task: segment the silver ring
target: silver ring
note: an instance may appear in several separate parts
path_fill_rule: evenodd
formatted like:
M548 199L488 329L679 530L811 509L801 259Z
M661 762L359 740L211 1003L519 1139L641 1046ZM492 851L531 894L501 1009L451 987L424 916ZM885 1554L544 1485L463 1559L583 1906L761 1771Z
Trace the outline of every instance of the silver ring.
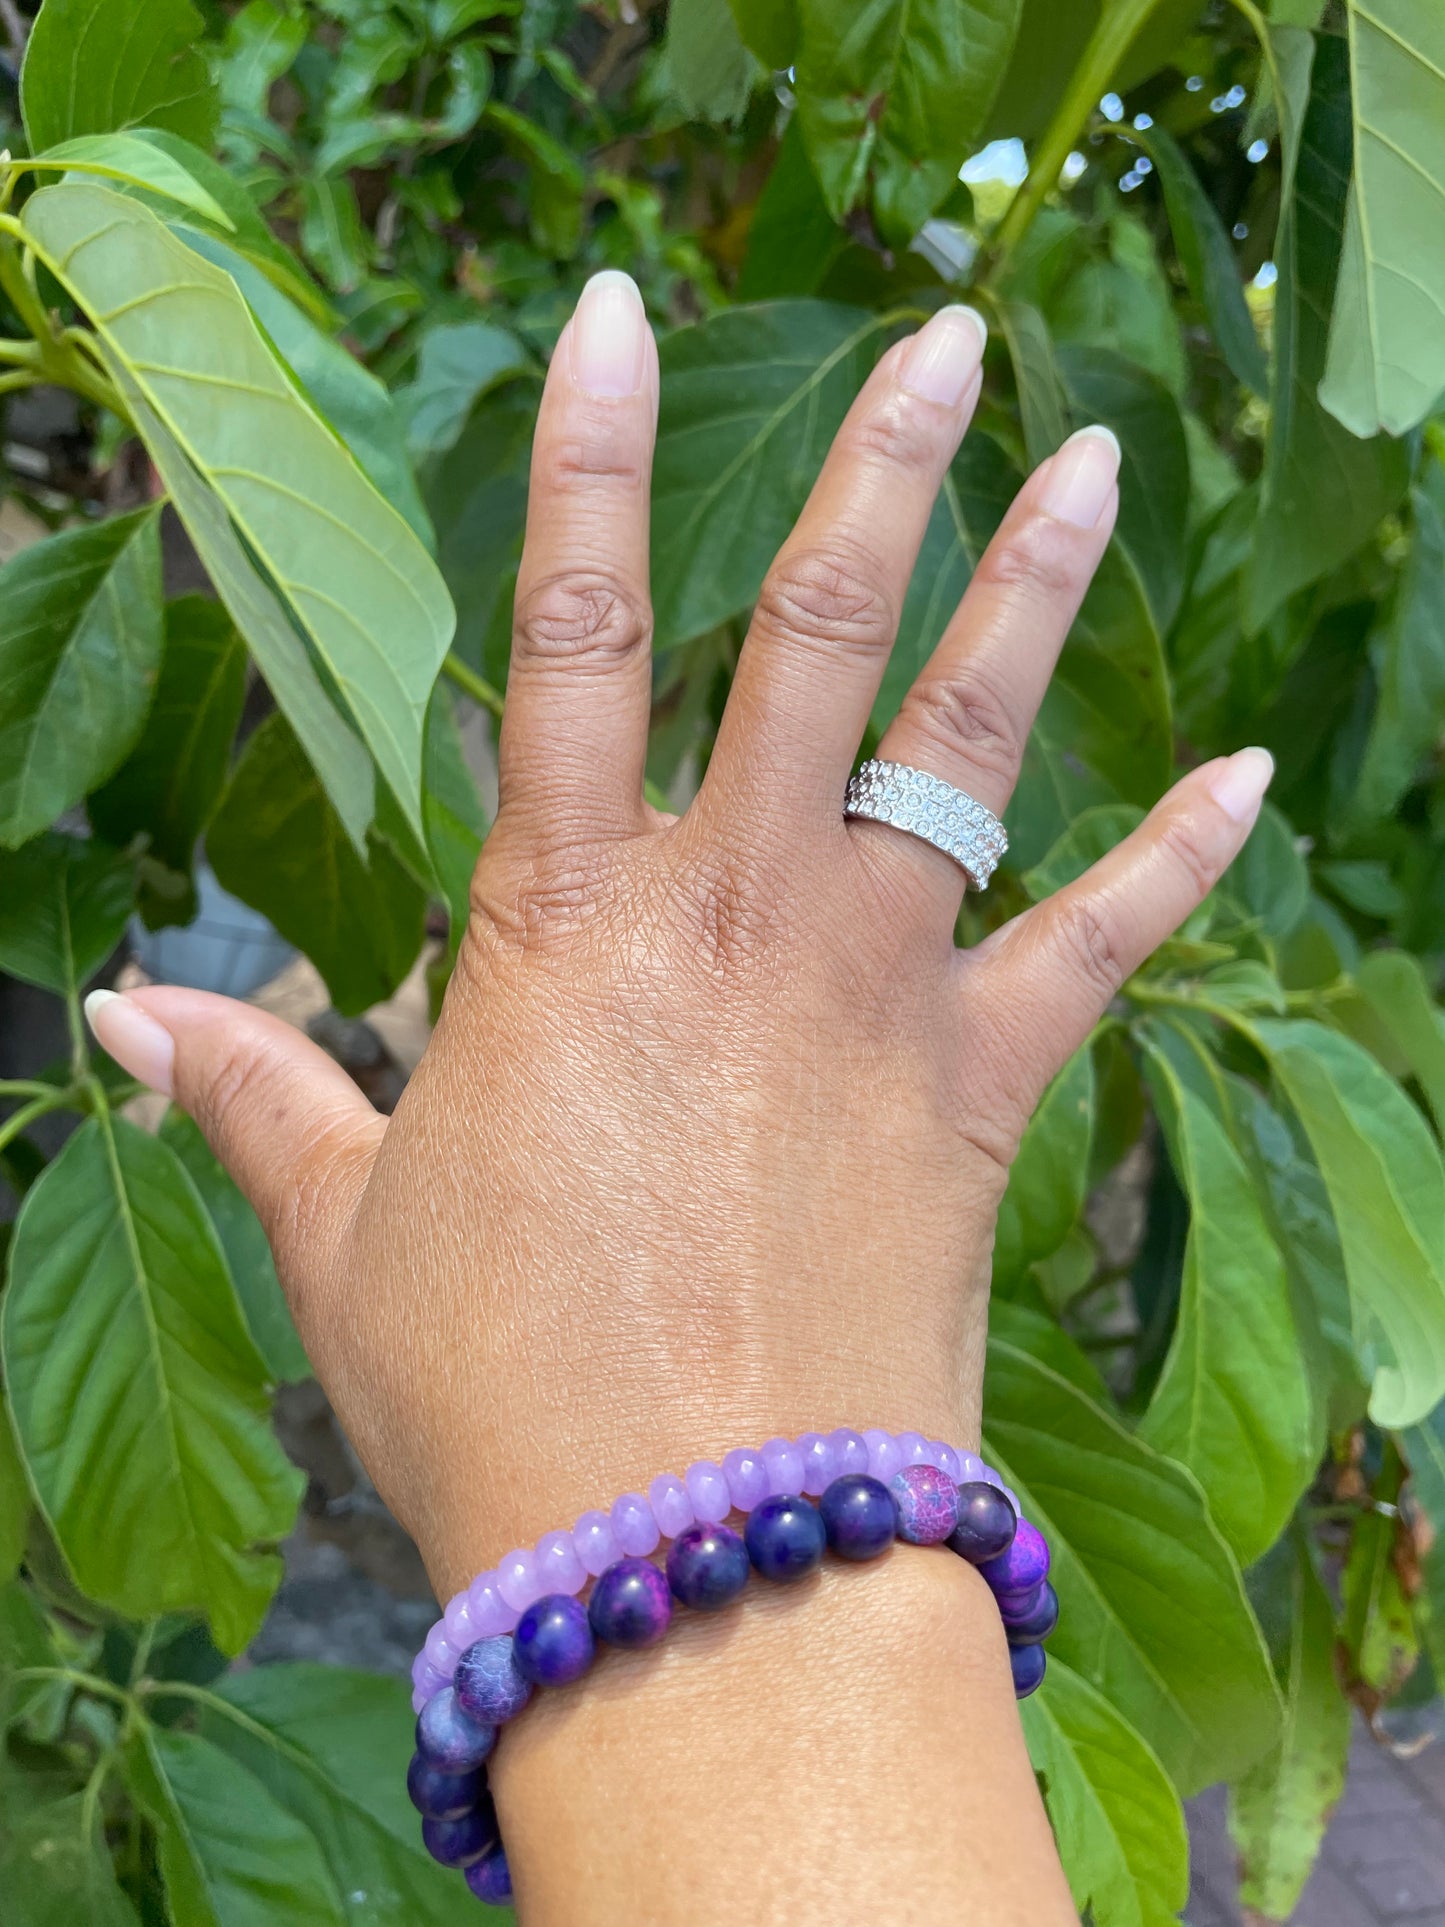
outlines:
M1009 844L1002 824L995 815L963 791L930 774L905 765L874 759L864 762L846 786L844 816L882 822L925 840L958 862L974 889L983 891Z

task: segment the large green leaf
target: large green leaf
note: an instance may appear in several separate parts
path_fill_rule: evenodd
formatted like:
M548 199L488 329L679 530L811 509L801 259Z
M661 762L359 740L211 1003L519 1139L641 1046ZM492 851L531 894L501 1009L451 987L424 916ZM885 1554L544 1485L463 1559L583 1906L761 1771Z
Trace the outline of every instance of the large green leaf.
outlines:
M31 1501L23 1464L19 1455L5 1400L0 1396L0 1585L13 1578L21 1562L31 1510Z
M452 448L429 464L424 475L425 496L437 529L439 563L458 610L457 653L470 664L504 681L510 648L511 602L525 525L531 449L537 410L537 387L530 381L509 382L480 399Z
M1350 1709L1336 1682L1333 1660L1335 1629L1333 1608L1303 1532L1292 1532L1251 1577L1251 1589L1267 1638L1285 1707L1280 1741L1231 1790L1230 1828L1240 1860L1240 1901L1266 1920L1289 1919L1316 1858L1329 1815L1343 1791L1350 1732Z
M420 771L424 708L454 625L449 600L428 556L399 513L378 494L341 443L308 407L258 330L232 280L204 261L139 204L95 186L66 184L41 190L26 204L24 222L40 253L95 324L102 353L222 595L356 841L371 818L370 767L360 756L363 741L415 833L420 834Z
M221 1648L234 1654L254 1635L280 1576L280 1560L268 1548L291 1528L301 1481L284 1458L267 1424L266 1370L248 1335L216 1233L184 1171L167 1146L121 1119L97 1118L84 1123L27 1193L16 1228L8 1287L0 1304L0 1349L18 1437L40 1505L80 1586L90 1597L136 1619L173 1611L203 1611Z
M1097 1689L1158 1755L1177 1788L1186 1795L1248 1766L1276 1737L1279 1708L1263 1644L1248 1607L1238 1567L1207 1511L1194 1478L1134 1436L1053 1364L996 1335L988 1347L985 1454L1019 1493L1024 1511L1050 1539L1062 1614L1050 1651Z
M128 1787L156 1824L160 1867L172 1919L193 1927L271 1927L283 1920L319 1927L344 1927L346 1916L338 1890L317 1842L304 1823L242 1765L210 1741L193 1733L162 1729L143 1720L132 1732L124 1757Z
M1023 0L1016 44L986 132L990 137L1029 137L1041 131L1056 109L1104 12L1113 10L1112 0ZM1179 57L1181 44L1205 7L1206 0L1156 0L1112 80L1121 96Z
M118 944L133 903L134 875L131 863L107 843L47 833L12 853L0 853L0 970L62 995L83 985Z
M503 380L526 371L533 363L521 341L509 330L488 322L471 321L438 325L423 335L415 380L396 395L411 456L418 461L444 453L455 445L479 397Z
M297 739L282 717L272 716L250 737L208 833L207 852L221 885L260 911L317 965L338 1011L354 1015L391 995L414 964L423 942L426 894L379 831L369 833L365 863L357 855Z
M1086 1045L1071 1058L1051 1083L1030 1120L1010 1170L1007 1190L1001 1203L995 1237L993 1267L995 1286L1010 1284L1031 1264L1058 1251L1081 1213L1087 1189L1095 1091L1092 1049Z
M162 647L162 592L157 510L147 510L63 532L24 550L4 566L0 599L0 842L14 847L32 837L113 772L137 739L152 697Z
M1145 1030L1147 1069L1177 1177L1190 1205L1179 1312L1169 1351L1139 1434L1194 1473L1206 1492L1212 1515L1242 1564L1249 1564L1274 1543L1314 1473L1323 1441L1314 1424L1314 1409L1286 1270L1250 1174L1219 1118L1178 1063L1167 1032Z
M196 44L205 23L188 0L45 0L28 40L22 76L21 95L27 138L35 153L77 136L109 133L143 126L169 129L205 148L211 145L218 106L206 57Z
M1356 973L1356 985L1408 1072L1417 1080L1435 1122L1437 1134L1445 1139L1445 1014L1433 995L1429 978L1418 960L1405 951L1381 949L1367 953Z
M747 303L815 294L848 237L832 220L804 145L801 125L795 115L790 119L765 186L749 220L746 250L736 288L737 301Z
M1243 590L1247 625L1258 630L1290 595L1331 570L1363 544L1405 491L1408 471L1404 445L1382 437L1361 442L1321 406L1317 389L1325 372L1330 305L1339 265L1349 177L1349 81L1344 43L1329 34L1315 39L1304 29L1280 27L1269 32L1284 153L1282 218L1275 250L1279 278L1276 288L1270 418L1258 521Z
M453 944L458 943L469 918L471 880L488 825L476 781L466 761L453 705L447 688L439 684L434 694L427 725L424 802L429 857L450 912Z
M403 1683L337 1668L306 1665L262 1666L227 1679L217 1693L204 1695L203 1736L252 1772L279 1805L298 1818L316 1839L340 1896L349 1927L375 1927L379 1919L405 1921L408 1927L458 1927L476 1911L458 1880L430 1861L421 1846L419 1821L406 1796L405 1777L414 1724Z
M668 11L665 56L668 76L677 99L690 116L720 123L735 123L744 113L760 75L758 64L745 46L726 0L674 0Z
M1156 1755L1103 1695L1056 1657L1050 1661L1044 1688L1021 1708L1032 1765L1043 1779L1048 1810L1076 1907L1112 1927L1172 1927L1189 1889L1188 1841L1180 1803Z
M811 158L831 211L839 221L867 195L885 239L906 246L945 198L986 122L1014 44L1021 0L867 0L865 5L840 9L833 0L798 0L802 42L794 72L798 110Z
M5 1927L108 1927L137 1927L137 1914L116 1881L111 1855L100 1833L92 1803L79 1794L40 1805L7 1830L0 1851L0 1890L5 1896Z
M742 39L764 64L774 69L782 69L791 65L795 57L799 33L798 0L728 0Z
M652 548L657 646L663 649L702 633L749 607L774 556L802 507L837 428L886 341L886 318L833 304L800 299L726 311L667 336L661 345L662 399L654 472Z
M1445 14L1434 0L1348 0L1354 167L1320 402L1355 435L1402 434L1426 418L1445 392L1445 252L1439 241L1445 214Z
M227 229L232 225L224 208L176 157L151 140L132 133L85 135L61 143L38 156L13 163L17 171L90 175L141 188L166 201L177 203Z

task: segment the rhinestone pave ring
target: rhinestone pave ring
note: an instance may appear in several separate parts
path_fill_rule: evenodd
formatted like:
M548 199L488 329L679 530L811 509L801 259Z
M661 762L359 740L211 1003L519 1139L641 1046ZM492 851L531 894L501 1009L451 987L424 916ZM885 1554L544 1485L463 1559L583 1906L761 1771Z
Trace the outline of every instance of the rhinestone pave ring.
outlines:
M1009 844L999 819L965 793L931 774L903 765L874 759L864 762L846 787L844 816L884 822L925 840L958 862L975 890L983 890Z

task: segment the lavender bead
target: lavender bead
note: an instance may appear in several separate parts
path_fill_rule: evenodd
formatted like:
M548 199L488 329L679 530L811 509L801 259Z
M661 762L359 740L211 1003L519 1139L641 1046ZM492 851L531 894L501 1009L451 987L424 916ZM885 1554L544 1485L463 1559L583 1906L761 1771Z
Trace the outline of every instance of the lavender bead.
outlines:
M902 1469L904 1462L902 1454L893 1435L876 1428L871 1428L863 1434L868 1449L869 1459L868 1472L886 1485L894 1474Z
M803 1489L803 1455L793 1441L776 1436L762 1447L762 1457L767 1470L769 1495L801 1496Z
M944 1441L930 1441L928 1448L928 1462L935 1465L957 1484L961 1481L961 1455Z
M459 1655L463 1651L478 1638L484 1636L473 1622L468 1595L464 1591L452 1599L446 1607L443 1616L443 1625L447 1641Z
M904 1467L928 1463L929 1444L922 1434L916 1431L905 1431L897 1434L897 1443L902 1454Z
M631 1651L655 1644L666 1632L674 1610L668 1584L660 1569L644 1558L624 1558L604 1571L591 1593L588 1616L596 1639Z
M489 1798L461 1819L449 1820L424 1819L422 1823L423 1844L432 1858L448 1868L463 1869L475 1863L496 1846L498 1835L494 1811Z
M626 1493L615 1501L611 1509L611 1522L618 1546L626 1556L644 1557L657 1548L661 1535L659 1526L649 1501L639 1493Z
M493 1751L496 1737L496 1727L475 1720L463 1710L453 1688L447 1688L430 1699L420 1711L416 1731L416 1746L419 1755L442 1772L460 1773L480 1767Z
M518 1669L514 1655L512 1636L497 1636L477 1642L463 1654L457 1668L455 1689L461 1708L475 1720L495 1726L502 1725L522 1710L532 1693L532 1684Z
M595 1646L587 1611L575 1597L567 1593L551 1593L533 1602L522 1614L512 1640L515 1660L520 1673L537 1684L550 1687L564 1686L583 1676L593 1661Z
M540 1582L546 1593L575 1594L581 1590L588 1575L574 1545L571 1531L560 1530L547 1533L537 1543L534 1555Z
M996 1594L1027 1592L1047 1577L1050 1564L1049 1548L1042 1534L1028 1521L1020 1519L1012 1542L1005 1552L981 1565L979 1569Z
M426 1659L434 1671L445 1679L451 1679L461 1650L455 1648L447 1638L443 1622L439 1621L428 1632L422 1649Z
M505 1603L519 1613L541 1594L541 1582L536 1560L532 1551L520 1548L513 1550L500 1564L498 1570L498 1590Z
M579 1517L572 1534L573 1544L585 1572L595 1578L617 1559L620 1550L609 1514L591 1509Z
M488 1638L511 1632L516 1625L517 1611L503 1599L498 1588L498 1573L494 1570L481 1575L471 1583L467 1591L470 1616L475 1630L472 1638Z
M491 1906L502 1906L511 1902L513 1893L506 1852L499 1846L465 1869L464 1878L469 1889L476 1898Z
M418 1687L414 1687L411 1697L411 1706L414 1714L420 1715L427 1704L430 1696Z
M727 1480L720 1466L710 1461L697 1461L690 1466L684 1476L684 1483L696 1522L705 1525L718 1524L726 1518L733 1505Z
M1042 1682L1046 1668L1046 1659L1043 1646L1034 1644L1010 1647L1010 1664L1016 1698L1023 1699L1031 1695Z
M694 1515L686 1487L681 1479L671 1473L663 1473L653 1479L649 1487L649 1497L653 1513L663 1536L672 1540L694 1522Z
M803 1492L809 1496L819 1497L836 1476L835 1464L837 1455L827 1436L816 1432L809 1432L800 1436L796 1442L803 1459Z
M937 1544L948 1538L958 1523L958 1490L948 1477L932 1465L919 1463L905 1467L889 1480L888 1489L897 1507L899 1536L909 1543L923 1545Z
M435 1766L422 1753L415 1753L410 1763L407 1775L407 1791L413 1805L424 1817L442 1820L456 1820L471 1812L482 1793L482 1776L474 1769L457 1773L448 1773Z
M957 1483L961 1484L985 1482L985 1468L982 1459L976 1454L964 1451L960 1456L960 1471Z
M829 1441L834 1450L835 1477L869 1474L869 1452L867 1443L861 1434L848 1428L838 1428L829 1435Z
M768 1478L767 1469L761 1453L747 1448L738 1448L726 1454L722 1464L733 1506L742 1513L750 1512L768 1493Z

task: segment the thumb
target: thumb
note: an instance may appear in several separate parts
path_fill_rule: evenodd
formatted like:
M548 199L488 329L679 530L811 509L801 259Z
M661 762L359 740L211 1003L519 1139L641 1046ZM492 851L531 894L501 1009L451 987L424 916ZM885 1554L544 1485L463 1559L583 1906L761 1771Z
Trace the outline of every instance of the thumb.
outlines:
M195 1119L214 1152L256 1210L283 1276L315 1275L351 1220L386 1124L338 1064L292 1026L252 1006L208 992L159 985L123 993L98 989L85 999L85 1015L100 1045L131 1075L174 1100Z

